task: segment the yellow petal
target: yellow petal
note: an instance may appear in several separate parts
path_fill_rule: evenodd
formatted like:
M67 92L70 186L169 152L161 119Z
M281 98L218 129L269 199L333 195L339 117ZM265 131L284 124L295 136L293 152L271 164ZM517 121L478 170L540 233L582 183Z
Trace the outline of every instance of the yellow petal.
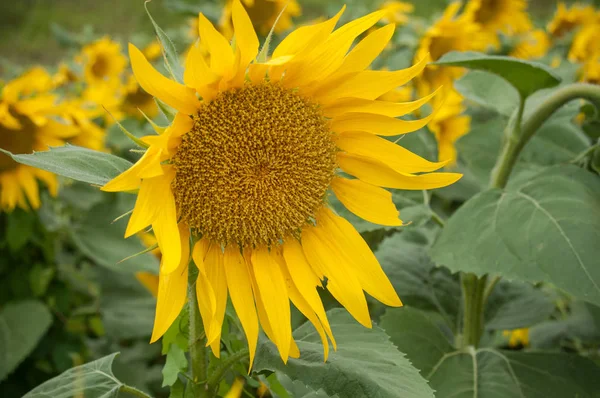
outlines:
M337 117L346 113L355 112L361 112L396 117L402 116L412 112L430 101L434 96L440 92L440 88L432 93L420 99L409 102L398 103L379 100L371 100L355 98L343 98L331 104L324 108L324 116L331 118Z
M306 301L310 307L316 314L324 328L335 349L337 349L336 343L327 318L326 313L316 287L322 287L319 279L312 269L305 256L301 244L293 238L289 238L284 242L283 249L283 255L287 269L293 281L299 292Z
M235 39L236 45L240 52L239 68L237 73L241 78L242 83L245 76L246 70L251 61L255 59L258 53L260 43L247 12L241 4L239 0L234 0L232 7L232 18L235 34Z
M102 191L111 192L130 191L138 189L140 187L142 175L146 178L155 177L164 173L160 164L160 150L156 147L150 147L138 161L131 167L110 181L101 188Z
M285 279L289 297L292 302L299 311L312 323L320 337L324 348L324 360L327 360L329 352L329 345L324 328L316 314L296 286L288 270L288 267L280 253L277 257L280 268Z
M356 320L366 327L371 328L371 322L365 297L361 285L349 263L351 261L344 252L340 251L339 247L321 226L317 223L317 227L308 227L303 229L302 234L302 246L304 253L310 264L323 269L328 279L327 287L337 301L345 307Z
M339 153L337 156L338 164L343 171L358 178L370 184L382 187L409 190L419 190L441 188L449 185L455 182L462 177L462 174L456 173L432 173L417 175L400 174L381 162L374 159L367 158L362 156Z
M259 329L257 313L254 302L254 296L252 290L252 285L245 261L237 247L233 245L229 245L225 250L224 255L224 268L226 276L228 288L232 303L244 330L248 341L250 361L249 371L251 369L257 345Z
M433 111L430 115L422 119L414 120L404 120L382 115L366 113L349 113L336 118L331 123L331 130L335 132L340 133L351 131L362 131L384 136L395 136L416 131L427 125L431 119L436 115Z
M372 223L389 226L399 226L403 223L399 218L399 213L392 199L391 193L381 188L368 184L357 179L351 180L344 178L335 177L331 182L331 186L336 196L344 205L349 210L356 215Z
M379 301L390 306L401 306L402 304L398 296L389 280L383 271L378 261L365 241L349 222L343 218L334 214L331 210L324 208L316 222L321 222L324 228L331 236L332 240L336 242L340 250L344 252L352 261L348 263L353 267L353 271L359 280L364 290Z
M136 279L155 297L158 296L159 276L153 273L149 272L136 272L135 275Z
M158 72L146 59L142 52L130 43L129 46L129 53L133 72L139 84L146 92L179 111L188 114L192 114L196 113L200 103L196 97L193 90L167 78Z
M214 84L219 80L219 76L211 71L204 58L197 44L193 44L190 48L186 59L184 75L184 81L187 86L192 87L206 100L206 96L214 91L214 89L210 89L209 86Z
M209 20L201 13L199 15L199 23L198 23L200 39L207 47L211 57L210 62L210 69L215 73L222 76L224 75L231 74L232 68L234 64L234 55L229 42L227 40L221 33L217 31Z
M390 91L398 87L403 85L419 74L425 67L429 59L425 58L409 68L396 71L376 71L366 70L347 77L342 76L340 80L332 81L318 90L314 95L316 100L323 104L329 103L340 98L351 97L367 99L373 100Z
M204 261L209 245L207 239L202 239L195 244L192 254L192 257L199 271L196 284L196 293L204 329L206 331L210 330L213 318L216 311L216 299L214 291L208 280L206 273L206 267Z
M266 247L261 247L253 250L251 261L258 288L264 305L267 317L273 333L274 341L278 348L282 360L287 363L289 355L290 341L292 340L291 323L291 317L288 293L285 280L278 265Z
M164 263L161 260L161 271L159 275L159 280L157 296L157 302L154 325L151 341L152 343L159 339L168 329L178 316L186 301L187 291L188 267L190 251L189 244L189 230L188 226L182 223L179 227L180 243L182 250L181 259L177 268L173 272L167 273L162 272Z
M208 250L204 261L208 280L214 291L216 302L215 310L210 328L207 333L207 345L210 345L214 355L218 358L220 355L220 340L227 300L227 282L225 274L223 262L224 258L223 253L219 245L213 243Z
M54 197L58 196L57 195L58 187L58 182L55 174L50 173L50 172L38 169L35 169L35 173L37 177L47 185L49 193Z
M161 196L164 187L163 176L162 176L152 178L143 180L141 184L133 211L128 223L125 234L125 238L129 237L150 225L154 220L158 211L159 202L155 202L156 198Z
M336 74L341 74L361 71L367 68L385 48L392 37L395 29L395 24L390 24L378 29L370 34L362 40L349 52L340 68L336 72Z
M29 204L31 208L35 209L39 208L40 204L40 200L38 186L37 182L34 177L33 169L28 167L19 167L17 170L17 174L19 178L19 182L25 193L27 197Z
M340 149L353 155L358 155L377 160L400 173L406 173L410 174L414 173L434 171L444 166L447 162L431 162L415 154L403 147L392 142L369 133L359 132L351 132L349 133L344 133L336 137L336 144Z

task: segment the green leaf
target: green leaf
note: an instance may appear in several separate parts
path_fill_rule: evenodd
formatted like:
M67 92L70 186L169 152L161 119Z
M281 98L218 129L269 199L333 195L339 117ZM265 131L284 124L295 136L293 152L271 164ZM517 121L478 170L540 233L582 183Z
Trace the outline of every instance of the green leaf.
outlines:
M496 112L506 117L510 117L518 105L518 94L512 86L507 81L500 77L486 72L474 70L469 72L454 82L454 87L462 96L486 108Z
M417 310L406 307L395 309L390 309L382 319L381 324L392 340L408 357L428 380L438 397L475 398L484 397L520 397L524 398L565 397L593 398L600 390L600 380L596 376L599 369L593 362L580 356L560 353L532 353L496 350L488 348L476 349L470 346L461 351L454 348L436 326Z
M147 0L144 4L146 11L154 27L158 39L163 50L164 60L165 66L173 78L179 83L183 83L183 69L180 62L179 56L175 47L175 46L171 40L155 21L149 11L147 6L148 2Z
M169 349L165 365L162 371L163 375L163 381L162 386L172 386L178 379L178 374L186 369L188 365L187 359L183 350L176 344L172 344Z
M323 363L323 346L312 325L306 323L293 332L301 353L300 359L289 359L287 365L283 364L277 350L273 344L264 342L259 345L254 366L255 371L279 371L294 380L298 380L314 390L321 388L329 395L337 394L340 398L347 397L357 398L364 397L409 397L413 398L433 397L433 392L407 359L391 344L387 335L376 326L369 330L357 323L345 310L335 309L328 312L328 316L338 347L337 352L330 352L328 363Z
M0 312L0 348L3 348L0 363L0 382L9 374L33 351L52 323L52 315L45 305L39 301L27 300L7 304Z
M6 237L6 241L11 251L15 252L22 248L30 239L34 233L35 215L20 209L18 209L7 215Z
M446 268L437 268L428 255L428 251L433 240L433 232L423 229L414 229L395 234L384 240L375 253L383 269L401 298L404 304L428 311L439 313L450 328L455 331L457 324L457 317L461 303L461 292L458 277L450 273Z
M545 321L531 328L529 334L530 346L533 348L552 348L560 347L563 340L571 341L576 340L583 343L590 343L594 348L600 340L600 307L584 302L578 301L570 304L568 313L563 315L563 318Z
M510 183L504 191L493 189L479 194L468 201L450 218L431 252L432 257L437 264L446 266L454 271L470 272L480 275L488 273L511 279L534 282L548 282L580 298L595 303L600 303L600 269L598 262L597 250L600 239L600 181L596 175L573 166L554 166L527 180Z
M22 398L72 398L78 396L89 398L116 398L123 383L116 379L112 371L112 365L115 358L119 353L115 353L80 366L72 368L35 388Z
M486 71L497 75L508 81L519 93L523 99L541 89L553 87L559 84L561 80L549 67L543 64L539 63L521 60L511 57L490 55L474 52L458 52L454 51L446 54L433 64L443 66L454 66Z
M13 154L0 148L0 151L9 156L17 162L44 170L79 181L100 186L104 185L109 181L133 165L126 160L113 155L67 144L62 147L51 147L49 151L35 152L31 154Z
M144 251L145 247L137 236L133 236L127 239L123 238L127 223L122 220L113 223L114 219L119 216L123 209L119 206L103 203L93 207L86 215L85 218L70 231L72 240L80 251L99 265L121 273L133 273L141 271L147 271L157 273L159 265L158 259L151 253L144 253L121 262L124 259L134 254Z
M323 389L319 389L316 391L297 380L293 381L286 375L280 372L273 373L278 380L277 380L280 384L281 387L285 388L287 396L294 398L329 398L338 397L338 395L331 396L326 393Z
M29 280L30 286L34 296L39 297L45 294L46 291L55 274L56 270L54 267L46 265L42 265L38 263L33 267L29 273Z
M485 311L485 328L491 330L507 330L530 327L549 318L554 310L555 306L552 298L543 291L525 283L501 281L494 289L488 300Z

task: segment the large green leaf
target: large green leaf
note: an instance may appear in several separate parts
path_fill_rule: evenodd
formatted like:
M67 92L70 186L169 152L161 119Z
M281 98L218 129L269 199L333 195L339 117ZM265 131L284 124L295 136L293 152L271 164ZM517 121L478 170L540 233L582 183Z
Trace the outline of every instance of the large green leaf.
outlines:
M44 304L40 302L32 300L16 302L7 304L0 312L0 381L13 371L33 350L38 344L40 340L46 333L52 322L52 316L50 312Z
M554 166L527 181L510 183L506 190L493 189L479 194L468 201L450 218L431 252L434 261L455 271L473 272L479 275L488 273L518 280L535 282L542 281L551 283L585 300L600 304L600 268L598 264L598 243L600 239L600 179L595 175L574 166Z
M116 398L123 383L116 379L112 371L112 364L118 352L89 363L79 366L70 369L56 377L42 384L26 394L23 398L71 398L75 397L96 398Z
M67 144L66 146L60 147L52 147L49 151L35 152L31 154L13 154L0 148L0 152L3 152L17 162L44 170L79 181L101 186L104 185L119 174L129 168L132 164L126 160L113 155Z
M125 211L121 206L105 203L92 207L81 222L76 225L70 233L73 241L80 251L102 266L121 273L132 273L140 271L146 271L158 273L159 260L150 253L145 253L123 260L147 249L136 235L125 240L124 236L127 219L122 219L116 222L112 222Z
M254 371L278 371L288 376L293 380L298 380L315 390L322 389L329 395L337 394L340 398L347 397L357 398L364 397L408 397L412 398L433 397L433 392L411 364L390 342L388 336L378 327L369 330L357 323L345 310L335 309L327 312L338 347L337 352L331 352L327 362L323 362L323 346L312 325L305 323L293 333L301 353L300 359L290 359L286 365L282 362L274 345L266 342L259 346L254 365Z
M511 57L490 55L474 52L457 52L453 51L446 54L433 64L444 66L454 66L490 72L502 77L512 85L520 94L524 99L539 90L556 86L560 83L561 79L546 65L539 63L521 60Z
M600 390L600 381L597 377L599 368L588 359L575 355L556 353L532 353L496 350L488 348L476 349L468 347L463 350L456 350L435 325L417 310L406 307L397 309L390 309L382 319L381 324L392 340L408 357L429 381L438 398L520 397L525 398L566 397L595 398Z

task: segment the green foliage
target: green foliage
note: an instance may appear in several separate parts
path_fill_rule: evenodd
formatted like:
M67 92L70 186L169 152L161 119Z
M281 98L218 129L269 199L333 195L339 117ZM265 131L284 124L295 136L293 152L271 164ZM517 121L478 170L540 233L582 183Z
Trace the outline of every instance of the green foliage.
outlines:
M390 309L382 319L381 325L390 336L391 340L414 364L436 392L436 397L454 397L517 396L526 398L533 397L565 396L596 397L600 384L596 377L597 367L589 360L573 354L551 353L523 353L487 348L475 349L471 347L456 349L432 322L417 310L408 308Z
M490 273L514 279L536 282L549 282L583 299L600 304L600 276L595 249L600 238L600 225L595 217L600 207L600 181L595 175L572 166L556 166L543 171L532 179L509 185L504 191L495 189L484 192L469 200L451 217L431 252L433 260L455 271L473 272L480 275Z
M0 151L9 156L15 161L26 165L35 167L61 175L79 181L86 182L90 184L102 186L122 172L129 168L132 164L126 160L114 155L74 146L70 145L53 148L51 150L42 152L36 152L32 154L12 154L0 148Z
M269 343L260 344L255 361L254 371L279 371L294 380L298 380L315 390L321 388L328 394L336 394L340 397L370 397L374 396L385 397L433 397L433 392L407 359L397 350L383 331L375 325L371 331L359 325L345 310L334 309L328 312L328 317L338 345L338 350L330 353L327 363L323 362L323 346L312 325L306 323L293 332L301 353L301 359L289 359L287 365L283 364L275 347Z
M450 66L465 67L470 69L486 71L500 76L510 83L519 93L522 98L526 98L535 92L542 89L553 87L559 84L561 79L547 66L541 63L525 61L510 57L504 56L497 56L474 52L449 52L440 58L435 64L443 66Z

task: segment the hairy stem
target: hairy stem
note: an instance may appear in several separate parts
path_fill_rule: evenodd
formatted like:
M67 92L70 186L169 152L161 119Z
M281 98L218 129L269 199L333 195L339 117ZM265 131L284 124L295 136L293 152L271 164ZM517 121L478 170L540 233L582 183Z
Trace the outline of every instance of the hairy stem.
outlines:
M189 344L190 364L192 379L195 384L195 397L207 397L207 355L203 328L200 316L195 287L198 270L192 261L189 265L188 282L188 300L189 322Z
M138 389L131 386L125 385L121 385L119 389L120 393L121 392L127 393L136 397L145 398L151 398L151 396Z
M209 391L214 391L218 387L219 383L226 373L230 368L241 360L249 355L249 349L245 348L241 350L236 352L223 361L214 371L211 375L208 380L207 385Z

